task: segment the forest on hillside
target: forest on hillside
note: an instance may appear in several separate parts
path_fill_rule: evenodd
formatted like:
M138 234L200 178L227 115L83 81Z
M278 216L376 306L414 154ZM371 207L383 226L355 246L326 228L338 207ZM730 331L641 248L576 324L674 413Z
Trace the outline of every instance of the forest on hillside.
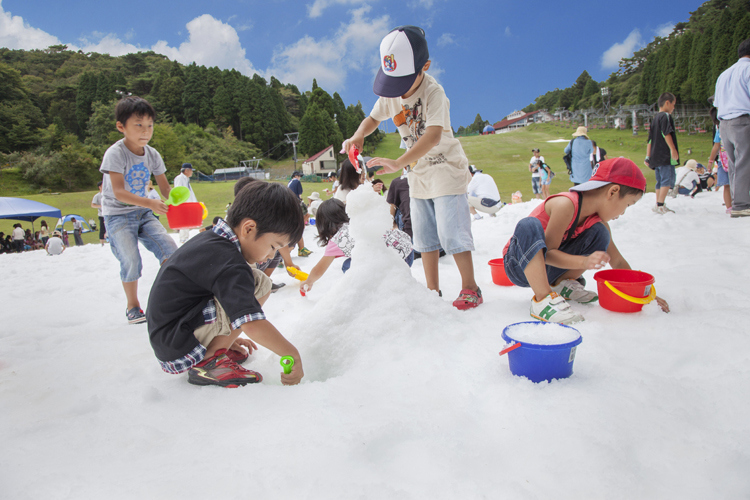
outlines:
M737 48L742 41L750 37L750 0L709 0L691 13L688 21L677 23L668 37L657 37L647 45L619 63L619 70L611 74L607 80L600 82L596 81L584 70L572 86L564 89L554 89L541 96L522 110L527 112L543 109L553 111L558 108L573 110L602 107L601 87L609 87L611 107L655 103L662 92L671 92L676 96L678 104L696 104L708 107L708 98L713 95L716 80L723 71L737 61Z
M293 84L284 84L272 76L268 82L258 74L248 77L235 70L181 64L155 52L141 52L115 57L106 54L74 52L59 44L43 50L12 50L0 47L0 168L19 167L25 179L41 189L90 189L100 178L98 168L105 149L122 136L115 128L114 109L118 100L124 95L137 95L148 99L158 113L151 145L161 153L170 175L177 173L182 162L191 162L197 169L209 174L216 168L235 167L242 159L263 158L266 167L278 160L292 155L292 146L285 141L287 133L299 132L298 157L305 158L352 135L365 115L360 103L345 105L338 93L331 95L312 81L312 91L302 92ZM364 149L372 149L383 137L379 132L368 137Z

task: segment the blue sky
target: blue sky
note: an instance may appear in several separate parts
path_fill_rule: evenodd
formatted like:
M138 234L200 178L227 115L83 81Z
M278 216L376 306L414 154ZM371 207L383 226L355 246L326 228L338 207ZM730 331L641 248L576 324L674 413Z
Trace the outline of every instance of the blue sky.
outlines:
M380 39L394 26L411 23L425 28L432 61L430 72L444 87L451 103L453 129L471 124L478 112L492 123L525 106L546 91L570 86L584 69L600 82L617 69L617 61L652 40L657 33L668 33L676 22L685 21L701 4L696 0L671 0L667 4L650 0L632 0L607 4L597 1L564 2L545 0L479 2L446 0L211 0L169 0L117 2L94 0L63 2L56 0L0 0L0 46L18 49L44 48L61 42L77 49L120 55L139 50L154 50L180 62L236 69L248 75L256 72L268 79L272 74L284 83L291 82L304 91L310 89L313 76L328 93L338 92L346 104L361 101L367 114L377 98L372 94L372 81L378 65Z

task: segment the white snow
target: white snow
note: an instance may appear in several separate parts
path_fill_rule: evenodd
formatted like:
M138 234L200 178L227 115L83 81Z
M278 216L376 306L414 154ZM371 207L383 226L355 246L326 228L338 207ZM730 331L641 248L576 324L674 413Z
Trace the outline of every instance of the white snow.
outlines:
M573 327L568 327L552 323L534 322L522 322L509 326L505 332L506 336L513 340L522 344L549 345L555 345L566 344L577 340L581 337L580 332Z
M545 142L552 143L566 143L570 142L570 139L558 139L554 140L549 140Z
M676 214L654 215L652 192L612 223L615 243L633 267L655 275L657 293L668 301L673 312L663 314L654 302L635 314L610 313L597 304L571 306L587 318L576 326L585 340L577 349L575 373L568 379L538 384L510 375L501 332L506 325L529 320L530 290L493 285L488 260L498 258L517 221L531 211L538 201L506 206L497 216L472 223L475 240L474 268L486 302L475 310L459 311L450 306L460 290L460 277L450 256L440 259L442 298L425 288L421 259L410 269L382 244L382 224L389 222L384 200L351 195L352 232L357 242L351 270L343 276L338 259L306 298L298 295L298 282L279 269L272 278L289 284L268 299L265 314L300 350L306 376L298 387L281 386L279 358L263 348L245 365L264 374L264 383L232 390L188 385L186 377L163 374L149 345L146 325L126 325L118 264L107 246L70 247L61 257L47 257L43 251L1 256L3 325L0 329L0 497L12 499L171 498L444 499L505 498L746 498L750 492L750 342L747 298L750 218L729 219L717 192L667 201ZM143 306L159 266L154 257L141 247L144 265L139 294ZM314 245L315 226L304 234L315 254L294 260L308 273L324 252ZM588 272L589 290L597 286Z

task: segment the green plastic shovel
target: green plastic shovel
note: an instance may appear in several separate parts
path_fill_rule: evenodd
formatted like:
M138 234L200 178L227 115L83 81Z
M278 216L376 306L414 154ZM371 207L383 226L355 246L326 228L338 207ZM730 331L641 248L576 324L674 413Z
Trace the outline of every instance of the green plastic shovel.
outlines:
M176 206L181 204L185 202L189 199L190 195L190 189L184 186L179 186L170 190L169 196L165 203L167 205L172 205Z
M280 363L283 369L285 374L290 374L294 365L294 361L293 357L289 356L284 356L280 358Z

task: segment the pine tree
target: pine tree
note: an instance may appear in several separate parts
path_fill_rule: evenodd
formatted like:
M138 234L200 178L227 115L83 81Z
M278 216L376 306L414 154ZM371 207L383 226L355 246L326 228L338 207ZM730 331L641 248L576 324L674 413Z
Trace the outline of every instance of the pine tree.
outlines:
M76 117L78 122L79 138L85 133L87 123L92 112L92 103L96 100L97 82L96 76L89 72L85 72L80 76L76 98Z
M711 26L708 26L702 35L697 36L695 43L694 41L695 52L691 58L692 59L690 79L691 83L691 96L694 102L703 104L713 92L715 81L711 79L711 61L713 30Z
M732 47L733 36L735 30L736 18L733 14L731 8L725 8L722 12L719 21L715 26L713 33L711 63L712 61L710 82L715 82L719 75L727 68L736 61L736 47Z
M685 89L685 84L689 77L690 59L694 37L692 31L688 31L680 36L681 40L677 54L675 69L672 76L671 87L680 102L691 102L689 94Z
M745 12L738 20L735 26L732 43L732 65L737 59L737 49L742 42L750 37L750 12Z

